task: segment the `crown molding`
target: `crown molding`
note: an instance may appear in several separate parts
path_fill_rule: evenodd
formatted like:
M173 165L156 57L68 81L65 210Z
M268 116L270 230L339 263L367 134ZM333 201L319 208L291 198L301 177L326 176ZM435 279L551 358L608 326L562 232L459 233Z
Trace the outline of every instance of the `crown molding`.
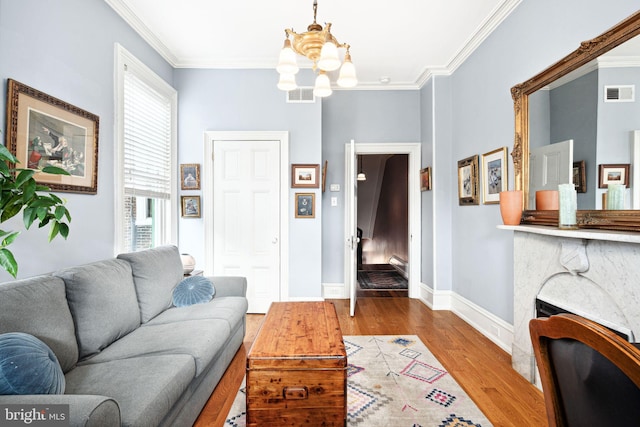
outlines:
M106 3L137 33L159 54L173 67L176 68L179 61L178 59L165 44L160 41L155 35L137 16L122 0L105 0Z
M419 90L435 75L452 75L482 43L511 13L523 0L503 0L481 24L478 29L455 55L445 67L427 67L417 78L414 83L399 83L387 85L381 85L377 82L373 83L362 83L357 86L357 90ZM122 0L106 0L104 1L154 49L174 68L190 68L249 69L274 68L272 61L263 63L248 60L244 63L239 62L209 61L197 58L180 58L173 54L169 48L150 30Z
M454 73L460 65L462 65L486 39L513 11L523 0L505 0L495 8L492 12L479 27L478 29L454 56L446 67L437 69L426 69L421 74L416 81L416 85L421 89L433 75L450 75Z

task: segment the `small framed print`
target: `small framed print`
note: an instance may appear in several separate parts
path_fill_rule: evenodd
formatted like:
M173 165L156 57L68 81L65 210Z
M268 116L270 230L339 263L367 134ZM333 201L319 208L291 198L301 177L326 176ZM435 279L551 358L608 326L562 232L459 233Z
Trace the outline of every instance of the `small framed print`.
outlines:
M629 176L630 164L601 164L599 167L599 188L608 188L608 184L612 183L617 184L621 184L628 188L629 184Z
M420 170L420 175L421 191L428 191L432 189L431 178L431 167L427 167Z
M295 193L295 218L315 218L315 193Z
M459 161L458 162L458 185L459 205L463 206L468 205L479 205L478 188L478 154Z
M292 164L291 171L292 172L291 183L291 188L319 188L319 172L320 168L319 164Z
M200 164L181 164L180 168L181 190L200 190Z
M499 204L499 193L508 189L508 174L507 151L505 146L482 155L482 178L483 204Z
M201 218L201 201L200 196L181 196L182 217L189 218Z

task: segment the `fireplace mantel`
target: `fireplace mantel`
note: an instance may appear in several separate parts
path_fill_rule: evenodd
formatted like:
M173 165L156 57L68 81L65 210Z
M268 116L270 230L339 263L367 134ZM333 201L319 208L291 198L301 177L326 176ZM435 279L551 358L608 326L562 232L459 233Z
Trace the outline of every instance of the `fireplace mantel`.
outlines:
M497 228L507 230L551 236L581 239L596 240L603 240L617 242L640 243L640 233L618 231L596 230L581 229L573 230L564 230L554 227L545 226L527 225L507 226L509 225L498 225Z
M498 229L513 230L514 256L514 337L512 347L512 366L528 380L535 382L536 373L535 362L528 329L529 320L535 317L535 299L539 298L561 308L584 316L615 329L629 331L636 339L640 338L640 233L599 230L561 230L555 227L526 225L510 226L499 225Z

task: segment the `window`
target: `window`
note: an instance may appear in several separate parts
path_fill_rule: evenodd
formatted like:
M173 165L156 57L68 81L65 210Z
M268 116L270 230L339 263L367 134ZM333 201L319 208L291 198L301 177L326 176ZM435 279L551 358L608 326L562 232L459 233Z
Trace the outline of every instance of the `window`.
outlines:
M176 163L176 126L177 94L174 89L134 57L120 45L116 45L116 108L117 142L116 171L117 175L116 202L116 252L131 252L177 242L177 228Z

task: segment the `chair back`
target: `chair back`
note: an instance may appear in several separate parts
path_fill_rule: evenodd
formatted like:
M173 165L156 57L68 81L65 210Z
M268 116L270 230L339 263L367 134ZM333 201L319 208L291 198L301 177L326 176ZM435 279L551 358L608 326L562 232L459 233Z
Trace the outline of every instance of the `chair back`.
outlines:
M560 314L545 318L532 319L529 324L530 333L542 384L549 427L564 426L588 427L627 425L639 425L640 421L640 350L602 325L573 314Z

